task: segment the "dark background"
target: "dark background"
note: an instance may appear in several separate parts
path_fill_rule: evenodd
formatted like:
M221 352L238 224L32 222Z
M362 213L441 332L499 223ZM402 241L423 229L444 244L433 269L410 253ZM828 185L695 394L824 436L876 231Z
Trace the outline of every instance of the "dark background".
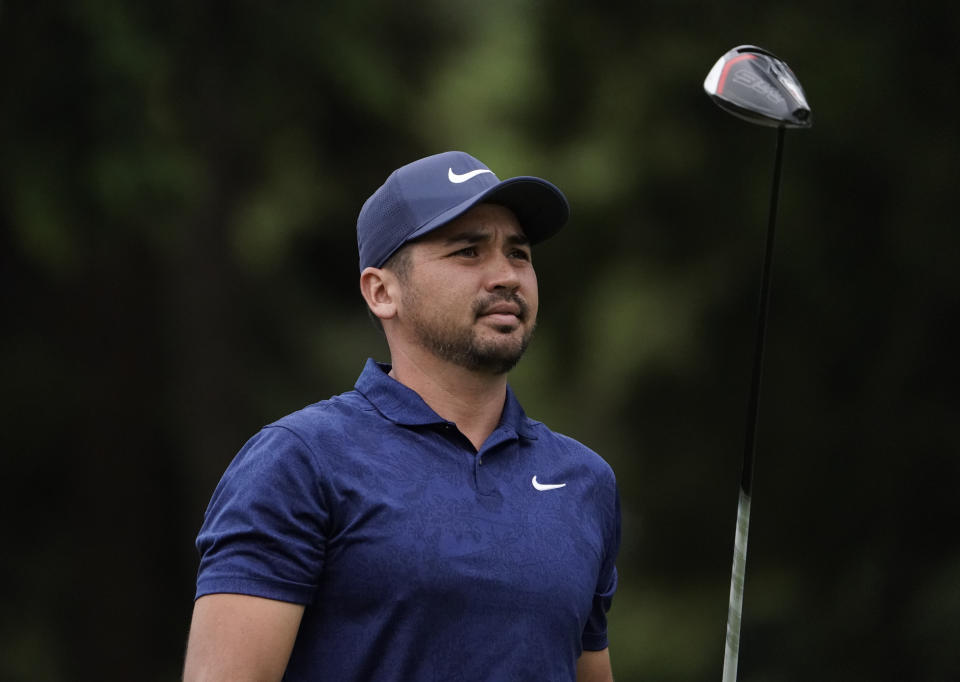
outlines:
M180 672L197 563L193 540L213 486L236 450L265 422L351 387L368 354L386 360L386 347L366 316L357 288L355 221L361 203L395 167L429 153L460 148L481 158L501 176L543 175L564 189L574 209L569 227L535 252L542 298L539 335L511 380L529 414L592 445L617 471L625 513L620 588L610 619L614 668L618 681L717 680L720 676L749 369L775 132L738 121L712 105L700 86L713 61L736 44L760 44L787 60L803 84L814 111L814 128L787 133L746 588L740 680L960 680L960 540L958 536L957 315L960 310L957 222L958 17L954 4L777 2L755 4L527 2L118 2L0 4L0 274L4 305L2 347L2 518L0 680L176 680Z

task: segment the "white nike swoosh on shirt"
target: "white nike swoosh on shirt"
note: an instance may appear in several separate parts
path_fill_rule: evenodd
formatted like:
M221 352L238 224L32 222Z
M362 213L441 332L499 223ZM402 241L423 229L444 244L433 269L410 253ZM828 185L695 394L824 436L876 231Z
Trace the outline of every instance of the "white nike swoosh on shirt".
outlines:
M457 184L465 182L481 174L488 173L492 173L492 171L485 169L478 169L462 174L458 174L453 172L452 168L448 168L448 178L451 183L455 183Z
M537 477L538 476L534 475L531 482L534 488L539 491L544 491L556 489L560 488L565 487L566 483L554 484L542 484L537 481Z

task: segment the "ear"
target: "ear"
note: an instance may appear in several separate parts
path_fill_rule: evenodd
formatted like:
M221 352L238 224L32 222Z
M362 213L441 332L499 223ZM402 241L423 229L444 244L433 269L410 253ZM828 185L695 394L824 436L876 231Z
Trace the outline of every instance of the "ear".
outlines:
M372 313L381 320L393 318L396 314L396 278L394 274L387 270L379 268L367 267L362 272L360 278L360 287L361 293Z

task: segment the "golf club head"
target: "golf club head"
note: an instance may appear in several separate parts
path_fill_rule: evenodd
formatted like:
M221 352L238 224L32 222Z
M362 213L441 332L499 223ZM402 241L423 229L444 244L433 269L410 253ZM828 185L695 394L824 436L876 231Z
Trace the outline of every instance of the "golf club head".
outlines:
M708 74L704 82L704 89L716 104L733 115L753 123L770 127L805 128L812 126L811 111L800 83L789 67L784 62L768 51L752 45L741 45L730 50L717 61Z

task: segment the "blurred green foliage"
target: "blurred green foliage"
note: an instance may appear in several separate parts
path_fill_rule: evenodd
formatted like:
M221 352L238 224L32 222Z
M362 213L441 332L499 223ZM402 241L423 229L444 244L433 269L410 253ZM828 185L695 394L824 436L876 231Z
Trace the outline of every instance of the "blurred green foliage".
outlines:
M957 323L960 294L956 236L958 16L952 5L775 2L734 7L696 3L458 2L129 3L87 0L76 3L4 3L0 9L1 136L0 267L4 294L3 377L4 544L0 679L13 680L178 680L198 560L191 545L212 488L237 448L265 422L351 386L366 356L387 357L358 297L354 222L361 203L393 168L428 153L460 148L482 159L500 175L541 174L565 189L574 210L571 225L535 253L543 300L538 337L511 380L531 415L586 442L612 462L620 482L624 511L621 587L611 615L612 656L618 681L712 680L720 675L747 384L774 135L729 117L710 104L699 85L714 60L737 43L760 43L786 59L805 85L816 126L787 136L746 590L741 680L951 680L960 678L960 544L958 540Z

